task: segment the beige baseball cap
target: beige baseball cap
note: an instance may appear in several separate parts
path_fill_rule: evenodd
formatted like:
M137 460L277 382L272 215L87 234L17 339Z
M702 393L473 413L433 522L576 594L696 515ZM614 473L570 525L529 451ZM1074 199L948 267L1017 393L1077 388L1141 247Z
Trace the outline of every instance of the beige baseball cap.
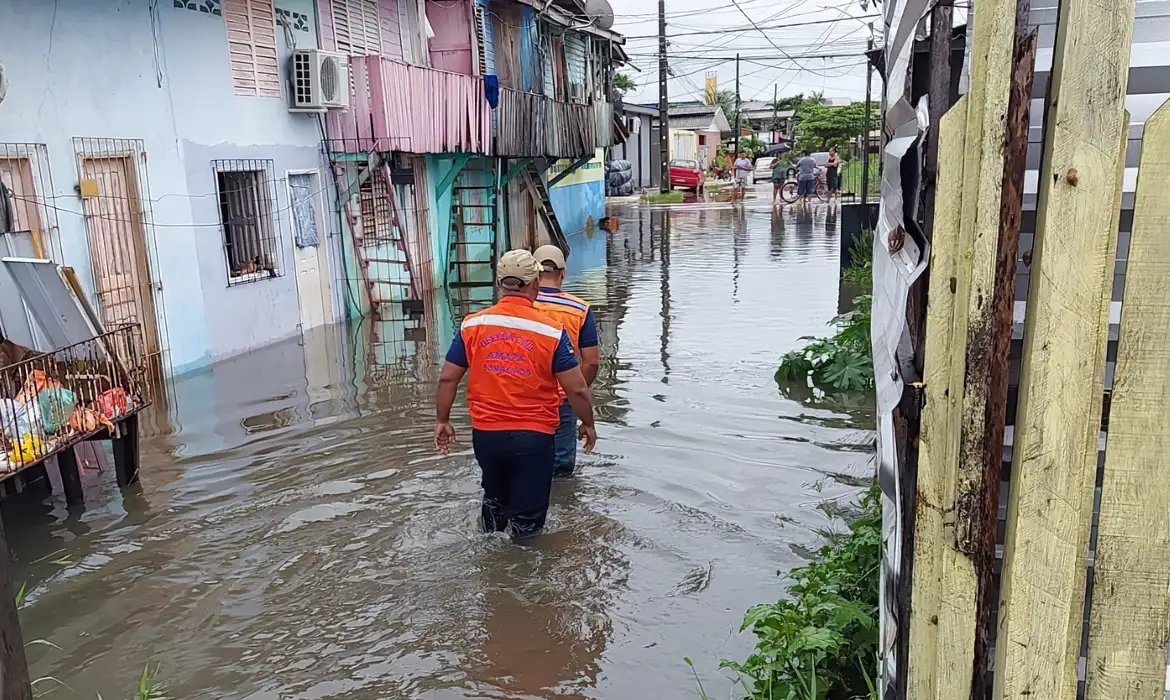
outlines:
M558 246L552 245L545 245L536 249L533 255L536 261L543 269L548 270L550 264L553 270L563 270L566 266L566 260L563 252Z
M496 270L496 278L507 288L517 288L530 283L538 277L540 267L531 253L522 249L517 249L506 252L497 263ZM510 284L505 280L518 279L521 284Z

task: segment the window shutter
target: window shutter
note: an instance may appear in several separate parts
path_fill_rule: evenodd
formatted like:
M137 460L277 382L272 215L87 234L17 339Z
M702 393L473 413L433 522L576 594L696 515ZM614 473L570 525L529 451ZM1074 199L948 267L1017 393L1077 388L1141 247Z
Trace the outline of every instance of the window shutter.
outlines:
M382 55L382 45L378 6L378 0L332 0L333 21L337 50L352 56Z
M474 27L476 40L479 72L479 75L487 75L486 43L485 34L485 7L477 2L474 6Z
M279 64L276 42L275 13L272 0L223 0L223 11L228 42L229 56L234 92L238 95L276 97L281 97Z

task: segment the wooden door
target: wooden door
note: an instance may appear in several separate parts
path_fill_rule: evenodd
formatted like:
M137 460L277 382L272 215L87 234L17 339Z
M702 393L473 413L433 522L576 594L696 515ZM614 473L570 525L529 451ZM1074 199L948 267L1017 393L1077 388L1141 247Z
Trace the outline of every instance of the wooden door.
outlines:
M123 324L139 324L149 367L161 368L161 347L154 301L154 288L149 267L145 230L142 215L143 210L134 176L134 169L129 156L82 158L82 177L95 183L97 195L83 199L93 280L102 322L107 332Z
M289 173L287 181L290 200L290 210L296 247L295 267L300 311L300 322L303 331L332 323L334 318L324 221L320 200L321 187L316 173Z

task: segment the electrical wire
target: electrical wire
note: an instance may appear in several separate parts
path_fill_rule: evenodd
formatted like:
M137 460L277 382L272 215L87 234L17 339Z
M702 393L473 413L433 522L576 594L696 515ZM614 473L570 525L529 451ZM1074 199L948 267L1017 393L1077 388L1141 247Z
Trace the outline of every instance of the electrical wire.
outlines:
M165 224L154 222L141 222L134 220L88 213L56 206L35 198L29 198L10 194L10 200L25 202L50 209L59 212L81 217L85 219L93 219L110 222L131 224L146 223L146 227L167 228L182 228L193 229L207 228L220 229L223 225L222 221L212 224L189 223L181 224ZM293 205L290 201L289 206L274 210L269 212L273 217L292 210ZM327 184L312 194L314 198L323 193L328 189Z

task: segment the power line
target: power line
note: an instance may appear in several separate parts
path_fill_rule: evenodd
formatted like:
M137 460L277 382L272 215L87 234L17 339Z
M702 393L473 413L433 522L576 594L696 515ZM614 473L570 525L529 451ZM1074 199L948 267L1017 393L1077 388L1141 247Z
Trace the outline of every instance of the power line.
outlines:
M16 201L22 201L59 212L75 215L87 219L94 219L104 221L137 225L140 221L88 213L56 206L35 198L22 197L10 193L9 198ZM223 227L223 221L212 224L189 223L183 224L165 224L154 222L140 222L145 223L147 227L166 228L210 228L219 229ZM273 216L290 211L294 205L290 202L289 206L274 210L269 213ZM325 192L330 186L326 185L311 195L315 197Z
M760 26L754 25L750 26L685 32L669 34L667 38L686 36L696 36L733 33L742 33L742 32L784 29L827 24L831 24L853 20L863 20L880 18L880 15L865 15L858 17L853 16L779 25ZM628 40L657 38L651 35L636 35L624 37Z

